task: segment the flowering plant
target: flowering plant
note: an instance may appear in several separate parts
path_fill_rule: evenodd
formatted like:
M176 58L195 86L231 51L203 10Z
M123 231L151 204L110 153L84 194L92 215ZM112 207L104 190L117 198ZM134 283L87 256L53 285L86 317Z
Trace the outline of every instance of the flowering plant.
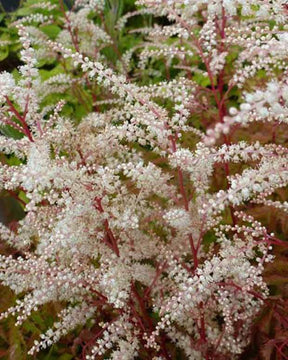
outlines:
M76 0L70 10L60 1L27 1L24 8L30 12L18 15L11 25L17 27L21 46L21 65L15 73L2 72L0 76L1 151L5 154L0 173L1 187L22 204L26 215L16 223L0 226L1 239L17 251L0 257L0 281L19 295L16 302L2 313L2 319L14 314L17 327L47 303L61 303L57 321L30 345L29 354L34 354L50 346L79 325L86 326L89 336L78 340L75 356L85 359L237 359L248 344L255 316L269 301L269 290L263 276L265 264L273 261L273 248L288 246L257 219L257 208L276 209L286 215L288 207L284 192L288 182L287 115L288 109L286 1L282 0L264 1L226 0L142 0L127 3L97 0ZM285 327L284 304L275 304L280 326ZM285 340L275 345L278 356L285 356Z

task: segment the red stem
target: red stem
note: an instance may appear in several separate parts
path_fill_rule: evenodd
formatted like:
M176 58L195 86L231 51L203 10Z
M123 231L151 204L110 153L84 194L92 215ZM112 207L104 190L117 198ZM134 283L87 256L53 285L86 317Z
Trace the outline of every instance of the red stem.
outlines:
M145 290L144 294L144 298L148 297L149 296L152 289L155 284L160 276L163 272L165 268L166 264L166 261L161 267L159 266L156 272L156 274L150 286Z
M71 25L71 22L69 18L66 13L63 2L63 0L59 0L59 4L60 4L61 11L67 23L67 28L69 33L71 37L72 42L74 47L77 52L80 52L79 46L78 43L79 43L78 38L77 32L76 31L74 35Z
M19 121L21 124L23 128L23 133L28 137L31 142L34 142L31 132L26 122L25 117L21 116L20 114L15 107L8 97L9 96L5 96L6 101L9 106L9 109L15 116ZM26 117L26 114L25 115Z
M117 241L113 233L110 228L109 223L107 219L104 220L104 226L106 231L107 239L108 237L107 241L105 238L104 240L109 247L113 250L118 257L120 256L119 247L118 249ZM99 198L95 198L96 204L97 204L96 206L97 210L101 213L104 213L104 210L101 203L101 199Z

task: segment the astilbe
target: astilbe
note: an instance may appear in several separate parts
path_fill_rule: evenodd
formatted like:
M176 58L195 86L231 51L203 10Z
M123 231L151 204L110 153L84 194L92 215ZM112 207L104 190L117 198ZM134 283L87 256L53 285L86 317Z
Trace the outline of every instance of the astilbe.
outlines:
M92 339L83 344L82 357L88 359L173 359L181 355L183 359L235 359L247 345L253 320L270 293L262 277L265 263L271 261L273 244L282 243L247 212L255 202L287 211L287 202L274 201L270 196L288 183L288 151L279 129L279 143L274 132L273 142L265 144L255 140L238 141L237 132L259 122L282 126L287 124L288 81L286 68L288 35L283 24L287 15L285 1L202 1L138 0L139 10L123 17L116 26L119 32L132 15L167 17L166 24L138 29L144 42L128 50L113 70L101 50L114 42L103 26L93 23L91 13L103 19L104 3L100 1L76 1L71 11L62 10L63 29L54 41L40 31L43 23L53 21L54 6L47 1L37 6L45 12L16 21L23 49L17 82L7 71L0 75L1 122L21 134L17 139L1 135L0 144L2 153L13 154L21 160L20 165L1 165L1 187L16 197L25 192L25 217L12 229L1 224L1 238L17 250L18 256L1 256L1 282L20 295L15 305L4 312L1 317L16 315L16 325L20 325L46 302L61 301L68 305L58 314L59 320L29 349L32 354L51 345L77 326L88 324ZM52 93L67 93L73 84L89 90L101 89L100 99L93 97L95 109L76 124L62 114L65 100L44 107L43 100ZM62 57L67 71L43 81L36 65L44 57ZM141 73L159 76L159 60L165 64L168 79L141 86ZM215 170L224 167L226 180L217 188L214 183ZM231 106L229 102L230 93L238 89L242 104ZM131 58L138 59L139 71L130 66ZM266 72L258 82L259 70ZM210 247L205 240L213 238ZM170 69L175 70L171 79Z

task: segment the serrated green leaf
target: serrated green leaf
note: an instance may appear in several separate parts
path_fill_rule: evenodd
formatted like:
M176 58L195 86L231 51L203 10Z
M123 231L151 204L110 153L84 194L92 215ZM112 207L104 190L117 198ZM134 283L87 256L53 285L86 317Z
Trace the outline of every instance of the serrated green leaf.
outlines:
M4 135L11 138L16 139L21 139L23 136L23 134L17 130L10 126L1 126L0 128L0 132Z
M21 164L21 160L19 160L16 156L12 155L11 155L8 157L7 155L6 159L6 163L10 166L17 166Z

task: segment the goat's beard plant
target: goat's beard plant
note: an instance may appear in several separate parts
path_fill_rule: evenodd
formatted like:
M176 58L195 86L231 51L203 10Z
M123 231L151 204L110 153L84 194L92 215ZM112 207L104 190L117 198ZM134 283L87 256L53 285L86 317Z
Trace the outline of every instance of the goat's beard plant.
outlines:
M287 125L288 86L286 68L288 35L285 31L285 3L279 0L269 1L252 0L208 1L138 0L139 10L122 18L117 25L118 32L125 31L125 25L131 15L155 17L155 26L138 29L145 41L127 50L113 70L100 49L116 44L105 30L105 21L100 25L90 19L103 18L104 6L100 1L76 1L72 10L58 14L58 7L47 1L37 2L40 14L21 19L17 25L23 49L21 55L22 64L16 77L4 71L0 76L1 119L3 127L20 135L16 138L1 135L1 152L20 158L19 165L1 164L1 186L25 205L26 216L12 228L1 225L1 238L17 249L17 256L1 256L1 282L20 295L15 305L2 314L2 318L15 314L18 326L45 303L59 301L67 305L58 315L58 321L31 346L29 353L33 354L51 345L79 325L86 325L92 335L82 348L82 357L88 359L214 359L236 359L248 343L251 324L270 293L262 277L265 262L271 261L273 244L282 243L252 216L254 203L287 210L287 202L278 202L276 189L286 187L288 180L287 149L282 131ZM72 86L82 87L93 99L93 110L77 124L62 114L66 101L47 104L44 100L54 93L68 94ZM44 80L36 66L46 57L59 58L61 73ZM58 25L63 21L63 29L52 42L40 29L58 15ZM255 140L257 135L247 135L255 122L273 132L267 144ZM162 69L168 79L147 84L147 79L159 79ZM167 17L165 26L157 25L157 18ZM217 170L224 178L215 182ZM246 141L239 141L238 134L246 136Z

